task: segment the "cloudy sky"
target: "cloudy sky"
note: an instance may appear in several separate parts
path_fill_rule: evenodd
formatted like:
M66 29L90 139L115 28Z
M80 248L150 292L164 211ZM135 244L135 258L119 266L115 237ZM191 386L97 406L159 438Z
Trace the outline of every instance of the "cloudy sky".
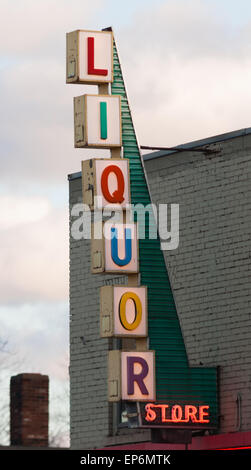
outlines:
M68 174L80 171L81 160L90 156L89 150L73 149L73 97L90 91L89 87L65 85L65 34L76 29L101 29L112 25L118 46L136 129L141 145L171 146L218 134L251 126L251 0L145 0L91 0L0 0L0 136L1 142L0 175L0 232L1 240L0 263L0 337L8 341L6 355L14 351L15 361L6 361L5 379L0 380L2 399L8 395L8 373L37 372L49 374L51 383L51 402L68 381ZM93 86L91 92L97 92Z

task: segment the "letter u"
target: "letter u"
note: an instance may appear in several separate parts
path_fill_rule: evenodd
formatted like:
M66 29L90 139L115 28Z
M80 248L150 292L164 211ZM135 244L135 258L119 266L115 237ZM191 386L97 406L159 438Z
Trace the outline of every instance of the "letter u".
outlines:
M111 229L111 256L114 263L119 266L123 266L128 265L132 258L132 235L131 230L130 228L126 228L124 229L125 237L125 255L124 259L119 258L118 247L118 232L117 228L113 227Z

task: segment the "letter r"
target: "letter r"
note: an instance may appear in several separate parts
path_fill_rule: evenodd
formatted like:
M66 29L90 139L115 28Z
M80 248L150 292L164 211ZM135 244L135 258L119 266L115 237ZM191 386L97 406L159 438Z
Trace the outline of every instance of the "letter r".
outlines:
M128 356L127 359L127 391L128 395L133 395L134 393L134 383L136 382L139 387L140 390L143 395L149 395L149 392L146 387L144 381L145 377L148 375L149 367L146 360L140 357L136 356ZM140 373L139 374L135 374L134 369L134 367L136 363L140 364L142 369Z

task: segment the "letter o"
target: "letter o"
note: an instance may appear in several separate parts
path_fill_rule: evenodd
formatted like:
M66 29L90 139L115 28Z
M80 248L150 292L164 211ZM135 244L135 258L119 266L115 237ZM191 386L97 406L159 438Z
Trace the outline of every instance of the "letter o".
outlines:
M175 422L180 422L182 419L182 409L180 405L174 405L172 409L172 421Z
M123 327L127 330L135 330L139 325L141 321L142 317L142 306L141 302L139 298L135 293L131 292L127 292L122 295L122 296L120 300L119 307L119 315L120 321ZM134 302L135 312L135 318L133 322L131 323L128 322L126 316L126 304L129 299L130 299Z

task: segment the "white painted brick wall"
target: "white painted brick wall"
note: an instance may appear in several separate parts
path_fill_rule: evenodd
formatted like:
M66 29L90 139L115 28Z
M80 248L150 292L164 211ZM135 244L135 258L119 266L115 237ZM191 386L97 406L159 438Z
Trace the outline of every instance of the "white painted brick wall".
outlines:
M244 136L220 143L223 153L209 157L197 152L185 152L147 161L145 165L153 203L178 203L180 207L180 244L177 250L164 252L177 307L190 365L220 366L220 384L221 432L233 432L237 430L237 412L236 397L240 392L242 401L242 431L251 430L251 294L250 243L251 221L250 215L251 199L250 169L251 164L251 136Z

